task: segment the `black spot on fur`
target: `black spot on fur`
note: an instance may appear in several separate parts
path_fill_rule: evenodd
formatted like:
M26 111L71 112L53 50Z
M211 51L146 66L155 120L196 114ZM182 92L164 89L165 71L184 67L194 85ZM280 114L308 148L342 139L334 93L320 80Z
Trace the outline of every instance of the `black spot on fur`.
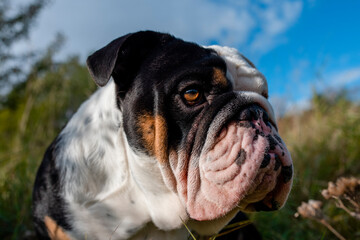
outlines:
M268 135L267 138L269 142L270 151L271 150L275 150L275 149L278 144L276 140L270 135Z
M251 128L253 126L249 123L251 122L240 122L239 125L241 127L247 128Z
M264 158L262 162L260 168L265 168L270 162L271 156L269 154L265 154L264 157Z
M282 139L277 135L274 135L274 136L279 143L282 143Z
M84 125L87 125L92 122L92 120L91 116L87 116L89 117L86 117L84 121Z
M132 235L136 233L138 230L139 232L139 228L137 227L133 228L131 228L126 230L126 233Z
M106 216L108 219L108 220L113 221L117 221L119 220L115 217L117 216L112 215L112 214L108 212L107 211Z
M282 177L283 175L283 179L284 183L286 183L290 181L292 177L293 174L292 165L288 166L283 166L281 172Z
M269 147L266 147L265 149L265 153L268 153L269 151Z
M275 162L274 171L277 171L281 165L281 161L278 155L275 155Z
M246 159L246 155L247 155L245 150L243 149L242 148L238 154L236 161L236 164L239 165L239 166L243 164Z

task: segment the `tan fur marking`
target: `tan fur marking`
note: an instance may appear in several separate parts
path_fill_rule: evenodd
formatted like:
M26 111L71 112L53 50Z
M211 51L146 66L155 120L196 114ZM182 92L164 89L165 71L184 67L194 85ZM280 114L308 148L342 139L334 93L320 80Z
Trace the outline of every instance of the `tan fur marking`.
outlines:
M158 115L156 116L155 117L155 155L160 163L164 163L167 161L168 157L168 147L167 140L168 142L167 129L167 125L165 120L162 116Z
M148 113L146 113L138 119L138 122L140 129L144 142L145 147L149 152L149 153L153 155L154 153L154 148L155 142L154 144L155 132L155 121L154 117L150 114Z
M153 155L157 158L160 163L164 163L168 160L167 147L168 149L167 142L167 127L165 119L161 116L157 114L154 118L150 113L146 113L138 119L138 122L144 143L145 147L149 152L149 153Z
M48 232L50 239L55 240L71 240L61 227L57 225L57 224L53 219L48 216L45 216L44 221L45 224L48 230Z
M223 71L218 68L214 68L213 71L213 82L218 85L220 85L226 87L228 83L227 82L226 76L225 75Z

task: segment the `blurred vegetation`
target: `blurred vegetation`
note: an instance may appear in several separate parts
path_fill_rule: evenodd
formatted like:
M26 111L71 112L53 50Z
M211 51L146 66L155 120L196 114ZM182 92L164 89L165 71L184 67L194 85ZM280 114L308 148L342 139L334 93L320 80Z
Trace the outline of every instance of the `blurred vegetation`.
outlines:
M279 126L280 132L293 158L295 173L293 188L287 204L282 210L275 213L255 213L252 217L265 239L338 239L324 227L318 223L301 218L295 218L294 213L302 201L306 202L310 199L325 200L324 211L330 218L331 225L347 239L360 239L360 222L335 206L333 202L326 201L321 194L321 190L327 188L329 181L333 181L342 176L351 176L360 177L360 106L348 99L345 90L331 95L314 93L312 100L312 108L296 115L286 116L279 120Z
M25 52L15 54L11 49L12 46L27 37L28 37L30 29L40 12L48 2L48 0L34 0L30 1L25 5L16 5L8 0L1 0L0 3L0 87L9 89L9 85L11 85L15 82L19 81L19 79L24 79L24 64L28 61L32 60L37 54L33 51L28 50Z
M0 114L0 239L16 239L31 238L33 234L31 218L31 195L36 172L46 148L59 132L79 106L96 88L87 71L86 67L80 64L78 57L72 57L61 63L53 62L53 50L51 46L47 53L38 61L33 66L25 81L16 84L1 103Z

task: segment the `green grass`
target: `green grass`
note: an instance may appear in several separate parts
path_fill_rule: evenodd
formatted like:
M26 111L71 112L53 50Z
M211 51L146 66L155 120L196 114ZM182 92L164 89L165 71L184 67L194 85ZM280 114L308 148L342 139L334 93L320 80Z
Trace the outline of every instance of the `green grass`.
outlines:
M0 239L33 239L33 229L30 215L31 209L31 194L36 171L47 147L78 107L96 88L89 76L85 67L80 64L76 58L72 58L61 64L52 63L51 59L46 59L35 67L26 82L18 85L8 96L8 100L1 103L0 112ZM324 200L319 191L327 186L328 181L334 181L341 176L359 176L360 170L360 108L342 95L335 99L330 100L323 96L314 94L312 109L295 116L288 116L280 119L279 126L281 133L293 157L295 172L294 186L287 205L280 211L276 212L251 214L251 217L261 232L265 239L336 239L326 228L319 224L306 219L294 218L294 213L301 202L310 199ZM360 239L360 223L335 207L334 203L327 200L324 207L326 213L330 218L329 222L344 236L348 239Z

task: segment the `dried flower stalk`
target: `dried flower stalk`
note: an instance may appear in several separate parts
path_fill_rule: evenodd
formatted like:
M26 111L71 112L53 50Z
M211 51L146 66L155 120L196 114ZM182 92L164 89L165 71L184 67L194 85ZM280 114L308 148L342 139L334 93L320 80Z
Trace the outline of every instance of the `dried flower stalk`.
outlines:
M297 212L295 215L295 217L301 216L305 218L309 218L310 219L315 220L327 227L330 231L340 239L345 240L345 238L339 233L326 221L326 217L322 211L321 209L322 205L321 201L309 199L308 203L302 202L302 204L297 208Z
M329 199L331 198L335 199L337 203L336 206L346 211L348 214L357 219L360 220L360 179L353 177L348 178L342 177L337 179L336 183L330 182L328 184L328 188L321 192L325 199ZM342 199L346 200L352 205L353 211L348 208L344 203Z

